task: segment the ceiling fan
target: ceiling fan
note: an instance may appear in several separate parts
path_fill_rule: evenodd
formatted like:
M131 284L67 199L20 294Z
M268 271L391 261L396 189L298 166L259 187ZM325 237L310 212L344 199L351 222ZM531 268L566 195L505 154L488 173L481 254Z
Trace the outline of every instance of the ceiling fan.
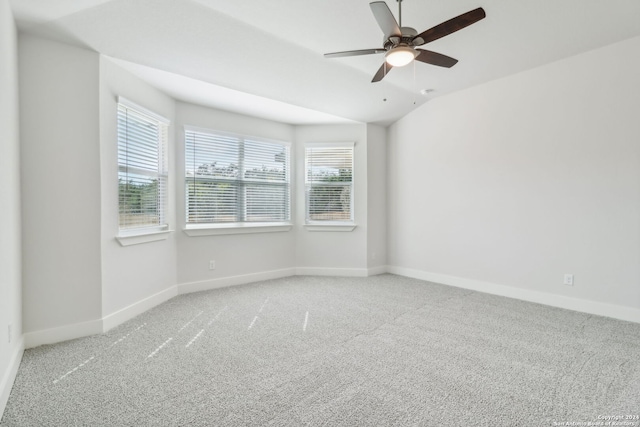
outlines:
M369 4L376 20L384 34L383 44L382 48L338 52L324 54L326 58L366 55L384 53L385 61L372 79L372 82L380 82L393 67L400 67L408 64L414 60L438 66L449 68L456 64L458 60L436 52L417 48L418 47L448 35L466 27L486 17L485 11L481 8L475 9L437 25L419 34L413 27L402 27L402 0L397 0L399 4L399 24L384 1L375 1Z

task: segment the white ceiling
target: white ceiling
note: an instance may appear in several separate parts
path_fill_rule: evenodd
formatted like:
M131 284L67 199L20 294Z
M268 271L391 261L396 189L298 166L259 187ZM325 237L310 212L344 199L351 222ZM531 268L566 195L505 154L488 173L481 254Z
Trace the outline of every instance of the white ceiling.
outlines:
M459 62L450 70L421 63L393 69L381 83L369 83L383 60L382 55L325 59L322 53L382 47L382 34L370 10L367 0L10 0L21 30L84 46L116 59L123 66L179 99L288 123L324 123L350 120L390 124L431 98L525 70L635 36L640 35L640 0L403 0L403 25L413 27L419 32L480 6L486 10L487 19L423 47L457 58ZM394 0L386 0L396 17L398 3ZM427 98L419 93L421 89L435 89Z

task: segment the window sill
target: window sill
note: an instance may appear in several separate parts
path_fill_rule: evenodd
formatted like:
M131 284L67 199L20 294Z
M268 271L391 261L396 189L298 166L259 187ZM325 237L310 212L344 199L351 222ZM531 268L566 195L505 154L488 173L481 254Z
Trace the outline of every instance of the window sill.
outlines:
M247 234L254 233L286 232L291 230L293 224L287 223L250 223L236 224L218 224L214 225L210 224L188 225L183 229L184 233L191 237L207 236L214 235Z
M124 234L116 236L116 239L122 247L146 243L168 239L169 235L174 230L162 230L160 231L155 231L143 233L133 234Z
M350 232L354 230L357 225L353 223L329 223L325 224L317 223L313 223L309 224L305 224L304 227L307 231L314 232Z

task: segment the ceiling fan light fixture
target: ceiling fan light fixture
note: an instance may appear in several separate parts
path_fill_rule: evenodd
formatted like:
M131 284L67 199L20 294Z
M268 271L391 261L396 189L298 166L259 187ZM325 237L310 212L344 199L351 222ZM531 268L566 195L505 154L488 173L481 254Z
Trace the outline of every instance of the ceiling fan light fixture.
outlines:
M418 52L414 49L407 46L398 46L386 52L385 57L386 62L390 65L396 67L401 67L406 65L413 61L417 55Z

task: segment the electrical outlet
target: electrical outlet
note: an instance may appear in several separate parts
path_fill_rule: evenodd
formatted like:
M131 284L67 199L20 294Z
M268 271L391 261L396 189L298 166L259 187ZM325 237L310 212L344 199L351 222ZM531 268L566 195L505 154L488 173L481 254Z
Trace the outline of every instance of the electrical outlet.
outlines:
M574 278L573 274L565 274L564 277L564 285L571 286L575 285L574 284Z
M216 268L216 264L215 260L210 260L209 263L209 269L211 270L215 270Z

